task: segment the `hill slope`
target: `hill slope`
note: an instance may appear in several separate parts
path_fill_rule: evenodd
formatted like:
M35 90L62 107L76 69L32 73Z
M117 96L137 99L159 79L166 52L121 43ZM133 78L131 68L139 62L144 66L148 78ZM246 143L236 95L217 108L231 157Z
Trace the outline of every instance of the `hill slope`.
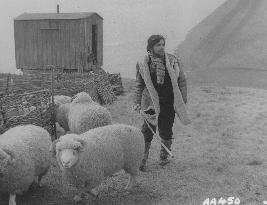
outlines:
M267 34L267 1L263 0L228 0L207 17L189 32L185 40L180 45L177 50L184 62L190 69L222 68L241 68L266 69L267 61Z

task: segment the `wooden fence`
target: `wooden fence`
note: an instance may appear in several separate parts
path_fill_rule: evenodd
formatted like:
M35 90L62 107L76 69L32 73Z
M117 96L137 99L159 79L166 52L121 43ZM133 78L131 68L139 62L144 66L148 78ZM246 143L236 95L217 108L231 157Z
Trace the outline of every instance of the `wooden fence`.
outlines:
M54 139L56 137L54 103L54 95L63 95L72 96L79 92L84 91L89 93L93 100L101 104L111 104L116 100L116 96L123 92L120 74L110 74L100 70L98 73L68 73L58 72L53 69L42 72L25 72L24 75L0 74L0 134L12 127L22 124L34 124L46 128Z

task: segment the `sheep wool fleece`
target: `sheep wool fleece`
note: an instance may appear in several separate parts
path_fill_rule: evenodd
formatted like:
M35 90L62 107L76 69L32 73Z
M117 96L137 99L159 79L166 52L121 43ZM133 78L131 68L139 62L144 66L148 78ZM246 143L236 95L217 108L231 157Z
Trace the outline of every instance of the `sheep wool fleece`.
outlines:
M82 151L79 155L79 160L77 164L71 168L65 169L62 167L57 154L58 163L63 171L63 180L79 188L85 186L89 191L99 185L105 178L110 176L116 172L124 169L128 173L132 175L137 175L143 154L144 146L143 139L143 135L140 129L129 125L117 124L113 124L102 127L95 128L75 137L68 137L68 135L62 136L56 144L56 151L68 148L76 149L80 142L74 140L76 139L81 139L87 143L83 146Z
M2 159L0 161L0 192L12 194L19 194L27 190L34 180L34 176L41 176L45 175L48 170L50 166L51 160L51 155L49 152L49 148L52 142L49 134L46 130L40 127L33 125L26 125L22 126L18 126L10 129L0 136L0 158L4 156L4 153L8 154L12 159L8 162Z
M72 133L80 134L85 132L91 129L98 127L109 125L112 123L111 115L107 109L97 104L93 103L71 103L68 116L68 124L69 128Z
M62 104L69 103L71 102L71 97L62 95L58 95L54 96L54 103L57 107L58 106Z

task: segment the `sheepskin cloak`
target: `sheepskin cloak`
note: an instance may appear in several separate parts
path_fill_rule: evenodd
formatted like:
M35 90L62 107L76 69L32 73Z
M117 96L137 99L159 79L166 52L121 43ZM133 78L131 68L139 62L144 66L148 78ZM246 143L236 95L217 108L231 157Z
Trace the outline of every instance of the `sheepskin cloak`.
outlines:
M167 70L171 79L173 89L174 97L174 109L180 120L184 125L191 123L180 91L177 83L177 79L179 76L179 72L180 70L178 65L176 62L174 57L172 58L170 54L165 53L166 65ZM150 106L151 106L153 107L156 113L156 120L155 124L159 123L158 122L158 117L160 112L159 97L157 92L153 85L151 78L148 63L149 58L146 54L144 61L145 62L138 62L139 67L139 71L142 77L143 78L147 89L144 90L144 92L148 92L148 94L144 93L146 94L148 99L144 100L142 104L142 108L146 109ZM151 105L151 101L152 101L153 106Z

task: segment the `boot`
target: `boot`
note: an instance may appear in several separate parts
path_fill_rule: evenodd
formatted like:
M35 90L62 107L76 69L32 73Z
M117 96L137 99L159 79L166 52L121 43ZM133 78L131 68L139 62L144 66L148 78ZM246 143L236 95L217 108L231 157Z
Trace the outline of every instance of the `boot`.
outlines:
M144 157L143 157L140 167L139 166L140 171L144 171L145 169L146 162L148 158L150 146L151 146L151 142L146 142L145 145Z
M168 152L165 150L163 146L161 146L160 155L160 163L158 163L162 166L163 166L167 165L170 161ZM162 140L162 142L170 151L171 149L172 140L171 139L169 140Z

